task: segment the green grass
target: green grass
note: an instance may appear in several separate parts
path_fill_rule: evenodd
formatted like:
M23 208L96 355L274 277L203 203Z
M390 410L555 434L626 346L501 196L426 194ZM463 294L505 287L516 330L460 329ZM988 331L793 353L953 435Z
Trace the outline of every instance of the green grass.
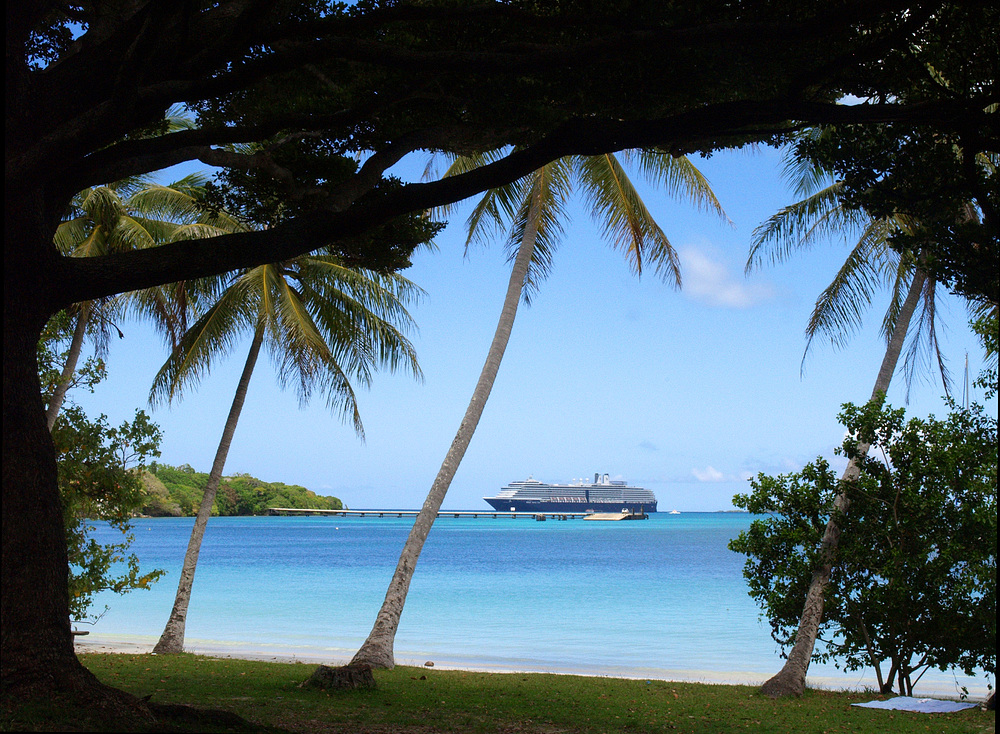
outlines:
M621 732L717 733L721 732L874 733L994 733L995 714L974 709L954 714L921 714L855 708L849 704L873 698L870 694L812 691L797 699L773 701L759 695L755 687L711 685L540 674L493 674L400 667L390 671L376 671L377 689L364 691L328 692L298 688L314 669L313 665L218 659L189 655L167 656L92 654L80 656L84 664L106 683L160 703L186 704L231 711L258 725L305 732L502 732L506 733ZM10 728L34 726L32 720L15 720Z

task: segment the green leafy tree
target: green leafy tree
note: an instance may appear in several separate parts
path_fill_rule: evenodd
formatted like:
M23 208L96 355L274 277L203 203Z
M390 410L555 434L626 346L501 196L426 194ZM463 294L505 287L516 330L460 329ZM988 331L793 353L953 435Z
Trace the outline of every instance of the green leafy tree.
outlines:
M343 505L339 498L319 495L301 486L260 480L246 473L221 478L213 513L221 516L250 515L266 514L270 508L279 507L309 509L342 509ZM149 466L149 475L160 487L158 496L151 497L147 487L147 502L158 501L161 506L179 508L179 512L162 514L195 515L201 502L209 477L208 473L184 471L161 463L154 463Z
M103 414L92 421L79 406L70 402L54 422L51 435L56 448L60 494L68 547L70 617L78 622L93 618L91 607L94 594L105 589L120 593L146 588L162 575L163 571L141 572L137 556L128 550L132 540L130 521L142 504L141 471L145 460L159 454L160 431L143 411L136 411L133 421L126 421L116 428L111 427ZM71 317L64 312L50 322L39 346L40 377L48 398L66 377L58 366L66 363L66 352L73 349ZM78 373L70 376L69 383L91 389L104 378L103 362L90 358ZM92 537L93 520L103 520L122 534L122 541L101 544ZM123 562L125 570L116 570Z
M376 368L404 368L420 376L415 351L403 331L412 325L404 305L418 295L420 289L400 275L353 270L342 265L334 255L308 254L287 262L261 265L208 283L205 290L214 296L180 341L154 379L150 401L171 401L209 372L212 365L231 350L239 335L252 334L250 347L200 504L185 556L173 608L154 651L158 653L182 652L189 603L201 544L214 505L229 450L259 353L265 345L270 350L282 387L293 382L303 404L316 388L326 395L329 408L347 417L360 437L364 433L352 383L368 385Z
M830 180L829 173L815 162L796 153L786 163L786 175L796 181L796 190L806 198L781 210L756 230L747 265L748 271L758 265L768 251L773 262L783 260L793 252L847 233L859 233L858 240L832 282L817 300L806 330L808 338L805 355L817 335L824 334L837 346L843 346L861 323L875 296L886 289L891 294L881 328L887 345L870 400L880 402L891 382L908 336L910 343L903 365L908 388L924 355L929 363L935 357L947 393L951 385L936 333L936 281L924 270L924 255L892 250L889 240L894 232L912 230L915 226L911 218L900 213L875 219L843 205L843 183ZM837 516L830 517L823 538L823 550L804 599L796 642L781 670L762 685L763 693L773 696L802 693L811 656L823 618L825 591L842 531ZM841 479L852 480L858 471L858 459L850 458ZM839 515L848 512L850 499L843 493L836 498ZM826 130L814 129L800 136L807 140L826 136ZM862 443L858 458L862 458L866 449Z
M470 215L468 245L473 239L483 238L486 230L508 230L506 240L513 264L499 321L478 381L462 421L404 545L393 576L369 636L351 661L389 669L394 666L394 639L419 555L485 408L510 336L520 299L528 301L549 270L562 230L565 208L576 184L583 192L595 219L603 225L603 233L613 246L622 250L634 271L641 274L644 263L679 288L681 280L677 257L667 238L646 207L616 155L561 158L508 185L488 191ZM675 196L684 196L699 206L725 216L707 181L687 158L676 158L663 151L624 151L623 158L637 161L642 174L653 183L662 185ZM487 155L456 158L445 177L473 170L503 155L499 150Z
M860 473L853 480L841 481L821 457L796 473L774 477L760 475L752 483L753 493L735 496L734 505L765 517L754 520L750 528L730 543L730 549L748 556L743 570L753 596L770 622L774 639L784 648L795 643L802 601L825 551L822 541L828 521L833 517L843 531L825 597L821 636L826 646L812 654L815 660L834 660L848 670L874 668L881 692L911 695L924 669L958 669L971 676L979 669L996 673L997 420L984 415L981 406L966 410L954 408L946 419L905 420L904 412L872 403L860 408L847 404L840 418L849 432L839 453L859 463ZM850 513L839 510L837 499L844 492L850 497Z
M146 588L164 574L161 569L142 573L136 554L128 552L133 538L130 522L143 503L141 471L145 459L159 454L160 431L140 409L132 420L124 422L116 428L109 425L105 415L91 421L79 406L69 405L61 414L53 429L53 440L56 447L70 567L69 578L70 613L72 618L78 621L93 617L92 598L98 591L109 590L119 593ZM100 544L92 536L92 520L103 520L122 534L122 541ZM124 562L125 570L116 570Z

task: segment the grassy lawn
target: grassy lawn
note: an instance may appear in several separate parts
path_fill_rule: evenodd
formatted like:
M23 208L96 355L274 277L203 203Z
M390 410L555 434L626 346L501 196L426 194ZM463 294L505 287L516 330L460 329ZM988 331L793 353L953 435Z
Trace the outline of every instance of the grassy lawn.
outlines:
M560 732L678 732L895 733L995 732L995 713L972 709L954 714L922 714L854 708L849 704L872 699L872 695L811 691L799 699L773 701L759 695L754 687L711 685L540 674L495 674L399 667L391 671L376 671L376 690L328 692L298 688L314 669L313 665L218 659L190 655L168 656L91 654L80 658L102 681L158 703L183 704L231 711L258 725L300 732L418 733L453 732L555 733ZM42 712L3 721L3 729L44 728Z

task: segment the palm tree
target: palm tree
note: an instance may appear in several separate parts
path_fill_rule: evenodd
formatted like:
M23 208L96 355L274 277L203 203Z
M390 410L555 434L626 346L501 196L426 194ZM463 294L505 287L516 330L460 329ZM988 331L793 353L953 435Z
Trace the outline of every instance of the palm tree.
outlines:
M508 227L508 247L514 249L513 264L498 325L479 379L462 422L405 543L384 600L370 634L350 663L383 668L394 667L393 643L418 557L486 405L509 338L521 297L527 301L548 272L561 231L560 223L575 182L581 186L595 217L603 222L603 234L615 247L623 249L633 270L641 274L645 259L666 280L679 287L681 278L676 253L637 193L617 158L611 154L592 157L575 156L557 160L508 186L488 191L470 215L468 243L483 236L488 224L500 229ZM686 158L677 158L655 151L627 151L621 154L624 160L635 160L646 179L665 185L675 195L682 192L699 205L724 215L706 180ZM445 175L452 175L482 165L501 153L497 151L480 156L456 159Z
M186 619L200 547L254 367L262 346L267 346L275 362L282 387L294 381L301 402L306 402L317 387L326 395L329 408L349 418L358 435L364 436L351 379L367 387L376 368L406 368L417 377L421 376L413 346L401 330L413 325L404 304L418 295L421 290L400 275L350 270L331 255L310 254L282 263L267 264L232 275L201 282L200 299L211 293L211 303L184 335L155 378L150 401L170 401L208 372L214 361L232 348L240 335L252 332L251 344L193 528L170 617L153 652L160 653L182 652Z
M772 261L783 260L795 250L812 246L816 241L846 230L860 230L860 237L834 279L818 298L806 330L807 342L803 361L816 335L826 334L836 346L844 346L851 333L861 325L864 313L876 293L887 286L892 294L883 322L883 333L888 344L869 401L882 400L889 386L919 304L923 305L904 363L908 387L914 376L922 348L936 357L946 393L951 385L935 331L935 280L922 269L920 255L901 255L888 247L889 236L896 230L909 230L913 224L902 216L884 219L869 219L840 207L838 196L841 187L838 182L830 182L823 171L795 158L786 165L786 174L798 178L797 192L806 198L781 210L756 230L746 270L759 266L763 250L770 247ZM792 648L781 671L763 684L762 693L772 696L801 695L823 613L824 595L835 561L840 535L837 515L848 511L850 500L846 491L860 473L860 466L870 446L861 440L842 475L832 514L821 540L819 565L814 571Z
M224 213L210 214L201 205L206 177L194 174L168 185L158 184L149 179L138 177L87 189L77 194L54 238L57 247L65 256L90 257L153 247L169 242L192 237L204 237L235 231L236 223ZM93 334L99 355L106 347L109 326L116 315L129 308L151 317L159 327L175 338L178 332L178 320L184 311L175 309L167 287L158 287L96 302L75 304L75 326L65 364L46 411L47 425L51 431L72 381L87 332Z

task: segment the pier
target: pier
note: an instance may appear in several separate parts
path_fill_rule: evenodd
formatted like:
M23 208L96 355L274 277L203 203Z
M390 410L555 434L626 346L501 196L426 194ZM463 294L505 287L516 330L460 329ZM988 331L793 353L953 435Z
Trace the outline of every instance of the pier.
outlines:
M579 519L587 517L591 513L579 512L542 512L520 511L499 511L495 510L479 511L450 511L442 510L437 512L436 518L452 517L457 518L468 517L477 518L481 517L504 518L530 518L538 520L554 519L559 520ZM395 517L414 517L418 514L418 510L370 509L358 510L339 510L284 508L268 508L268 515L318 515L352 517L374 517L378 518Z
M463 511L451 511L441 510L436 513L437 518L451 517L456 518L520 518L531 518L537 521L544 521L548 519L560 520L581 519L596 521L615 521L648 519L646 512L638 513L551 512L479 510ZM416 517L418 510L372 509L352 510L345 509L339 510L296 508L268 508L268 515L324 515L328 516L389 518Z
M648 519L648 515L644 512L640 513L590 513L585 515L584 519L590 521L613 521L636 520L643 520Z

